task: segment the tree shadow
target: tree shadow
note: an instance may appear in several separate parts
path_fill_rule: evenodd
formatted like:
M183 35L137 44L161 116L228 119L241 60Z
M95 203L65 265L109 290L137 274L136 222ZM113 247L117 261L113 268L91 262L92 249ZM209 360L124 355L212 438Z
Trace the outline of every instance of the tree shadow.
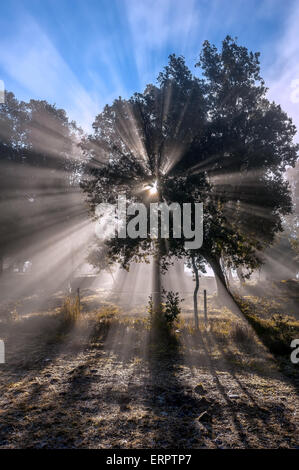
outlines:
M149 369L149 373L145 380L144 386L145 392L145 399L152 415L155 428L152 445L155 448L181 448L206 447L206 437L210 439L213 433L212 429L212 425L208 415L204 417L201 424L198 419L205 410L205 404L197 394L180 378L181 374L181 367L184 362L183 355L179 341L173 343L173 338L166 338L164 344L159 343L160 339L152 337L148 344L148 357L147 361ZM156 340L157 344L153 344Z
M201 349L204 355L204 362L196 364L191 351L185 360L194 374L194 369L205 370L212 378L213 385L216 387L218 398L215 399L215 393L212 393L212 408L214 424L227 421L236 435L235 439L222 439L221 446L243 447L247 448L256 447L273 447L274 437L277 443L281 434L280 443L284 445L284 436L291 436L295 431L294 424L289 421L289 413L284 405L264 403L256 399L245 383L245 379L238 377L235 367L228 360L228 353L233 356L233 352L228 346L228 351L224 350L220 342L216 342L212 334L208 331L203 335L200 331L192 337L192 345L189 337L189 351ZM215 345L218 349L221 359L215 357ZM217 430L218 435L223 433L220 424ZM270 378L270 374L265 374L265 379ZM224 444L223 440L229 441Z
M92 342L79 350L68 348L66 343L60 351L56 363L53 355L46 366L35 369L36 377L22 384L17 392L17 400L11 399L1 414L0 439L0 447L27 448L84 448L115 447L120 447L119 443L126 433L128 403L135 402L134 394L143 397L141 389L134 391L134 369L129 367L137 348L122 348L119 343L122 338L124 344L133 343L134 336L121 324L118 329L114 326L110 331L105 329L98 334L97 339L93 334ZM105 365L106 359L110 366L106 369ZM99 368L98 360L103 359Z
M27 448L114 448L139 447L160 448L249 447L273 447L272 438L275 432L292 432L292 425L283 406L273 410L259 401L239 374L225 359L227 352L216 342L222 358L222 363L212 355L216 340L211 333L188 335L189 343L186 351L184 336L179 342L176 335L161 342L161 338L149 335L147 330L137 331L122 324L114 325L110 328L104 329L90 342L77 349L71 350L64 345L49 357L49 361L32 370L27 382L13 388L3 399L4 406L1 417L0 447ZM231 428L235 437L231 444L219 441L220 426L227 429ZM238 399L232 398L225 379L229 375L230 385L242 391L244 398ZM194 379L201 380L204 385L203 393L196 385ZM192 357L193 351L201 350L200 363L197 356ZM255 446L252 440L252 433L248 428L255 428ZM278 425L272 421L273 414L282 422ZM192 372L194 381L190 379L185 370Z

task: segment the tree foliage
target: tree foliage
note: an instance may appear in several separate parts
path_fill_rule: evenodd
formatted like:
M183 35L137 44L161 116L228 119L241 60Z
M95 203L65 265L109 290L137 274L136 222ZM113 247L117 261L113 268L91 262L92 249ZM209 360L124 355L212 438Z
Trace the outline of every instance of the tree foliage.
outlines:
M17 260L19 251L24 253L20 255L23 260L35 251L35 244L56 231L67 220L78 216L78 206L74 200L74 194L79 194L78 188L79 176L82 172L83 159L78 146L82 133L74 122L70 122L64 110L56 108L45 101L31 100L27 103L18 101L11 92L6 92L4 103L0 105L0 234L1 258L13 255Z
M130 201L149 202L149 198L143 188L154 179L158 179L160 198L168 202L204 202L204 242L202 248L195 253L187 253L184 249L182 240L170 238L161 254L166 266L172 256L196 256L200 263L203 258L215 266L222 256L228 267L244 266L254 269L262 262L261 253L274 239L276 233L282 229L282 218L291 211L291 200L288 183L283 176L286 168L295 164L299 147L293 143L295 128L290 118L281 110L280 106L268 100L266 96L267 89L260 75L259 54L250 52L228 36L223 42L220 51L206 40L196 67L201 71L202 78L195 77L187 67L183 57L170 56L168 64L159 75L156 85L148 85L143 93L135 93L129 100L117 99L97 116L93 125L94 132L82 144L89 157L88 177L82 185L88 197L91 211L101 202L115 202L119 193L124 192ZM106 243L105 252L110 262L119 261L127 268L131 260L141 258L150 252L152 244L149 236L145 239L113 239Z

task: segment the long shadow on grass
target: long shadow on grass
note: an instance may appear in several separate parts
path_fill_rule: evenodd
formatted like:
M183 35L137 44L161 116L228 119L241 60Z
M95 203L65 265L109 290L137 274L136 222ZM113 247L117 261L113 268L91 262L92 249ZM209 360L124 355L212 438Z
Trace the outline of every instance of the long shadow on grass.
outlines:
M135 337L130 328L116 324L110 329L109 325L101 324L101 329L91 336L93 341L80 350L67 351L53 364L49 365L47 375L38 375L35 382L28 385L16 402L9 406L2 415L4 425L0 441L0 446L18 448L30 447L39 448L49 448L122 447L121 442L129 437L128 421L126 411L128 402L135 404L135 397L142 396L141 390L135 390L134 381L134 369L129 367L135 352L133 346ZM121 347L121 340L126 347Z
M206 343L200 330L192 337L193 343L193 347L199 347L203 349L205 356L205 363L207 370L213 378L213 382L216 386L220 396L224 402L233 423L233 425L238 435L239 440L242 446L248 447L249 444L247 438L244 428L237 414L237 410L235 408L234 402L230 399L227 391L223 385L215 367L212 354L211 346L208 340ZM221 420L225 419L223 403L219 402L216 403L212 402L212 407L213 419L221 422Z
M206 422L202 429L198 419L199 415L204 411L200 402L200 397L196 396L193 390L189 387L179 378L183 359L178 340L171 333L162 338L152 334L148 345L148 356L149 374L145 381L145 397L151 418L151 430L155 429L152 435L152 447L157 448L181 448L206 447L203 436L212 435L212 428L211 423Z
M28 447L62 447L66 445L63 435L66 415L65 410L70 408L75 397L76 376L84 373L79 366L72 377L68 377L67 366L63 375L64 367L63 358L66 358L66 367L70 356L77 365L78 348L72 352L69 347L74 336L75 325L67 323L58 315L53 315L46 317L40 315L21 320L10 327L11 342L15 350L10 353L4 368L5 374L2 382L4 397L2 397L2 410L0 422L0 446L21 448ZM74 410L72 422L80 423L80 415ZM16 341L20 342L20 347L16 347ZM83 383L88 383L88 377ZM70 389L70 394L66 393Z
M228 372L239 388L252 404L248 406L248 412L250 413L252 424L254 424L255 429L259 429L257 437L267 446L271 446L271 440L272 442L271 433L274 437L278 433L282 435L285 431L289 431L291 433L295 432L294 425L290 423L287 414L284 403L275 403L269 406L265 406L258 402L258 401L253 395L248 388L237 375L236 371L232 368L228 368ZM218 345L220 351L224 358L226 357L227 353L233 354L233 352L228 345L226 352L221 345ZM214 338L210 335L208 335L207 340L212 348L212 343L215 344ZM276 418L275 422L275 426L271 424L271 419L275 417ZM259 421L263 422L264 427L259 428ZM267 429L268 438L266 436L264 430ZM242 412L245 411L242 405Z
M189 342L189 349L202 349L204 353L204 362L201 364L197 364L192 357L186 358L191 367L199 367L205 369L212 376L214 385L219 393L220 399L215 402L211 401L211 409L214 424L229 420L232 424L233 429L237 434L237 441L232 442L234 447L242 447L249 448L257 445L252 442L258 441L260 447L273 447L273 439L281 431L281 442L283 442L283 434L284 430L292 432L294 431L292 424L288 423L287 416L284 411L284 408L276 406L275 410L267 408L258 404L253 395L235 373L233 365L228 363L225 358L227 353L208 331L204 336L200 331L192 336L187 338ZM245 399L238 396L234 397L235 392L233 392L229 389L234 386L234 381L236 387L246 395ZM214 358L215 344L221 355L221 360ZM228 387L226 376L222 375L225 371L231 379ZM270 420L275 416L276 420L275 427L271 425ZM226 426L231 427L228 423Z

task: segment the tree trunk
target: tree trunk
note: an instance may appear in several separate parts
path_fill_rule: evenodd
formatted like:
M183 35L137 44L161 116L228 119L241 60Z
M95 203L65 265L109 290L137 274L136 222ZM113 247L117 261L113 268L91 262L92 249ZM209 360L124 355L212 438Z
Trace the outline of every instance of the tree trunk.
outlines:
M195 323L195 327L197 330L199 326L198 319L198 307L197 298L199 287L199 281L198 268L197 268L194 256L192 256L192 264L193 270L195 277L195 285L193 297L194 303L194 315Z
M217 288L217 292L218 298L226 304L228 308L229 308L236 314L240 315L238 307L230 291L227 286L225 278L218 258L208 255L204 255L205 259L210 265L213 270L215 276Z
M206 261L209 263L214 273L216 282L217 290L217 295L220 296L225 293L229 291L227 286L225 277L223 272L219 261L217 258L211 257L207 255L208 256L205 256Z
M161 260L161 232L158 226L158 238L156 244L156 252L154 256L153 265L153 275L152 290L152 294L153 310L155 314L161 314L162 298L161 292L162 288L161 275L161 268L160 264ZM156 164L156 177L157 193L156 202L162 202L159 185L159 163L157 159Z
M208 323L207 310L207 292L205 288L204 290L204 318L205 326L206 328Z
M242 268L240 267L239 266L236 270L238 278L240 282L240 286L242 286L244 284L244 280L242 276Z
M153 263L153 269L152 290L152 294L153 310L155 313L159 313L161 309L161 301L162 303L161 294L161 277L160 256L160 251L158 247L158 253L154 256Z

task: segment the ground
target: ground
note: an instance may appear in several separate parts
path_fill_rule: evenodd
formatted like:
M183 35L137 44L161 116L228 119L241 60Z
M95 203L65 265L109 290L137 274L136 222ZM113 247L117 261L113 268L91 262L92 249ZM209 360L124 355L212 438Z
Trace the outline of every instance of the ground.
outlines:
M43 312L29 313L25 301L17 309L26 313L22 317L18 311L13 312L13 318L3 323L3 336L6 346L6 364L0 365L0 448L9 448L253 448L298 448L298 422L299 418L298 385L298 369L287 360L281 361L273 357L246 323L234 318L228 310L217 305L209 310L209 326L206 330L201 323L200 332L195 332L191 325L191 318L185 317L177 327L175 334L178 344L167 349L163 344L158 347L150 342L147 318L127 315L110 305L101 303L96 294L84 293L82 300L80 319L69 328L61 319L61 297L51 298Z

